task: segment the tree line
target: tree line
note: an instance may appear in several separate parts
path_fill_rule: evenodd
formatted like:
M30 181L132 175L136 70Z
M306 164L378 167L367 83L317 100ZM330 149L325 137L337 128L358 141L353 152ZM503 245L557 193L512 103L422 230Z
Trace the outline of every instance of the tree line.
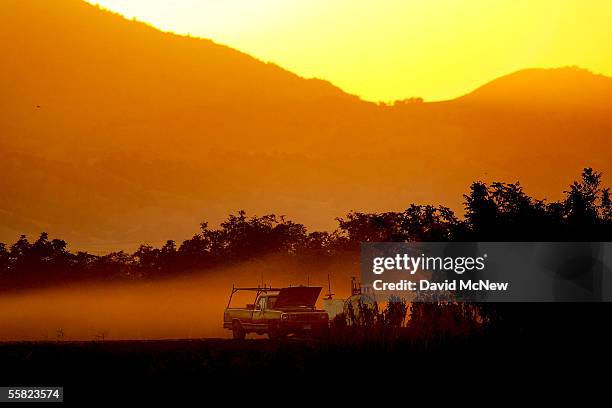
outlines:
M308 232L304 225L278 215L249 216L243 211L231 215L217 228L212 228L204 221L200 226L200 231L191 238L180 243L170 240L160 247L143 244L133 253L120 251L97 256L83 251L72 252L67 249L67 242L60 239L51 239L45 231L32 243L24 234L12 245L0 244L0 285L6 289L85 279L90 280L143 279L171 276L189 271L203 270L274 254L305 260L322 262L341 253L359 251L360 242L459 241L608 241L612 235L612 201L609 188L602 188L600 173L586 167L578 180L572 183L564 193L563 200L551 203L528 196L519 183L494 182L489 184L479 181L472 183L464 199L464 215L460 218L449 207L411 204L405 211L376 213L351 212L337 219L338 226L333 232L319 231Z

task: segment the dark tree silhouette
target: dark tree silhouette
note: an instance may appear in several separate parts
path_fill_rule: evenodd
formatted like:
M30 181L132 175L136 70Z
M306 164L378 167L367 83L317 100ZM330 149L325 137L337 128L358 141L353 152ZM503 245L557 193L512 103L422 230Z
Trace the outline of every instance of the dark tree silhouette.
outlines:
M4 290L83 279L107 280L160 278L195 270L209 270L216 266L240 262L268 255L277 255L293 258L303 262L324 262L343 252L356 257L361 242L458 241L609 241L612 235L612 201L609 189L601 186L601 174L590 168L585 168L579 180L571 184L563 201L550 203L527 196L519 183L473 183L464 201L465 211L463 219L459 219L448 207L412 204L404 212L365 213L352 212L338 219L338 228L332 232L308 232L303 225L273 214L249 217L243 210L231 215L216 230L203 221L200 226L200 232L179 245L171 239L159 248L144 243L132 254L121 251L98 256L82 252L73 253L68 251L66 241L50 238L44 231L33 244L23 235L9 247L0 243L0 282Z

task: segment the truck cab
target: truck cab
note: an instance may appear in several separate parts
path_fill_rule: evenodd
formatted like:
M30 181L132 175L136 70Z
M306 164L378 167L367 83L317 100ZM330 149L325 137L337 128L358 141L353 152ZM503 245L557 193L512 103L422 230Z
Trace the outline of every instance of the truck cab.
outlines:
M272 339L285 337L289 335L321 335L327 331L329 322L329 315L323 310L317 310L315 305L322 288L309 286L297 286L285 288L232 288L232 292L224 313L224 320L223 327L232 330L234 339L244 339L247 333L266 334ZM233 296L237 291L255 291L255 300L253 304L248 304L244 307L233 307L231 304Z

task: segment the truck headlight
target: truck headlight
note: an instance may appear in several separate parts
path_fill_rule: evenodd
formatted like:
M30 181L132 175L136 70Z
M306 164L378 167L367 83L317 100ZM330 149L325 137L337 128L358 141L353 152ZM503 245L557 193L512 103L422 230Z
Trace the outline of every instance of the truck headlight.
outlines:
M289 315L285 313L284 313L282 314L281 315L281 320L287 320L289 319Z

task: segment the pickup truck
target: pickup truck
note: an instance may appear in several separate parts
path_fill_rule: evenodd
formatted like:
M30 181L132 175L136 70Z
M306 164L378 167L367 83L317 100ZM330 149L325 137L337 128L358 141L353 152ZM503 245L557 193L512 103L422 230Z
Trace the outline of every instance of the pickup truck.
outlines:
M297 286L284 288L239 288L233 287L224 315L223 327L232 330L234 339L244 339L247 333L267 334L270 339L279 339L291 335L308 335L321 336L325 334L329 326L329 317L326 311L316 309L315 305L322 288L309 286ZM239 291L255 291L255 300L253 304L248 304L243 308L231 307L233 295Z

